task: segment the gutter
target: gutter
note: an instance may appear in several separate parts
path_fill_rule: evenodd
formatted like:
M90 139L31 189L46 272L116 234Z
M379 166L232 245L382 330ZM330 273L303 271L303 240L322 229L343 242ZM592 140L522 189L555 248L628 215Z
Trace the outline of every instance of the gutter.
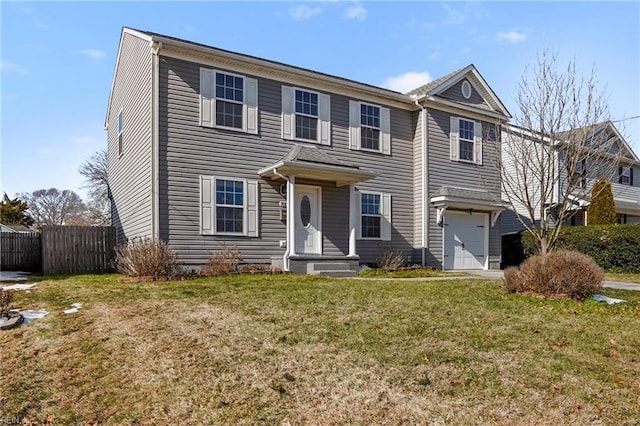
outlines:
M151 207L152 229L152 237L156 240L160 238L159 231L159 54L162 48L162 42L152 41L150 43L152 58L152 86L151 99L152 106L151 119L151 134L152 138L151 157Z
M291 230L290 229L289 217L290 207L290 203L294 201L290 200L293 198L289 193L289 188L292 187L288 176L284 176L278 172L277 168L273 168L273 174L281 178L287 182L287 197L286 201L287 205L287 209L286 234L286 247L285 252L283 256L283 268L286 273L290 271L289 259L290 249L290 244L291 240L290 235Z
M427 198L428 190L428 136L427 109L419 103L419 99L415 99L415 103L421 110L421 128L422 126L421 139L422 146L421 153L422 181L421 195L422 197L422 224L421 247L421 263L423 267L426 266L426 259L428 238L429 216L429 207Z

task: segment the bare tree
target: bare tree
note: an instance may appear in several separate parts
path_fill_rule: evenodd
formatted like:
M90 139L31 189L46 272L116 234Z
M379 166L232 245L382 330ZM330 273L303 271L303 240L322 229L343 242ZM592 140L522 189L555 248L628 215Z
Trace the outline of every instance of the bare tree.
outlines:
M107 151L103 149L94 154L80 166L79 172L85 179L85 184L83 187L88 189L90 199L87 204L87 214L92 223L99 225L110 225L111 221L108 176L107 172L108 162Z
M502 176L503 196L518 213L517 218L534 237L538 250L543 254L553 249L563 223L588 203L592 178L602 175L611 177L617 173L619 163L618 152L615 148L617 132L609 120L608 106L603 91L599 90L595 69L587 76L580 75L576 69L575 60L569 62L566 68L559 68L556 54L545 49L538 53L536 63L527 67L518 88L516 100L519 109L514 118L515 126L504 126L502 138L502 160L498 165Z
M60 191L55 188L42 189L29 193L18 194L20 198L26 201L29 207L28 213L34 221L36 227L40 229L45 225L59 225L86 224L85 213L85 206L82 200L75 192L68 190Z

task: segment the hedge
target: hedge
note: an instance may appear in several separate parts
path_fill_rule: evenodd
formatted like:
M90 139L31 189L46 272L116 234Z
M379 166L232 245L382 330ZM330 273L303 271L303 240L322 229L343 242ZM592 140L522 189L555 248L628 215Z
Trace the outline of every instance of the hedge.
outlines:
M555 249L576 250L592 257L598 265L607 271L627 273L640 273L640 224L629 224L625 225L601 225L570 227L566 227L561 230ZM535 252L534 239L528 231L524 231L518 234L503 235L503 267L516 266Z

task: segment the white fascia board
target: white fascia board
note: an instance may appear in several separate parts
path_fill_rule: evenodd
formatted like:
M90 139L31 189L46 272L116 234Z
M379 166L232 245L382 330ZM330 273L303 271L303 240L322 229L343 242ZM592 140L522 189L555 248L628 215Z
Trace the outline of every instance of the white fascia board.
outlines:
M111 107L111 103L117 74L118 67L121 55L121 51L125 35L128 34L139 38L149 42L151 46L152 38L146 34L140 32L126 27L123 27L122 29L114 69L111 87L109 94L109 99L105 119L104 130L108 130L108 120Z
M441 98L430 97L425 98L423 105L426 107L459 114L460 110L465 111L468 117L486 121L487 117L490 117L505 122L509 119L509 117L495 112L469 106L461 104Z
M458 208L467 209L471 208L480 210L493 211L503 211L507 206L502 202L494 202L486 200L480 200L457 197L441 196L436 197L432 197L430 201L436 207Z

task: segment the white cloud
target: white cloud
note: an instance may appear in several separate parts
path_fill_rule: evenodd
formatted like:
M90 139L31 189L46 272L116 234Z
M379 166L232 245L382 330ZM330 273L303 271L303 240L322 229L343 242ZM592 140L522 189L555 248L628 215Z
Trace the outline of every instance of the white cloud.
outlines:
M307 20L316 15L321 13L322 9L318 7L312 8L306 5L301 5L290 9L289 13L291 17L295 20L300 21Z
M447 11L446 16L442 23L445 25L459 25L465 22L465 13L457 10L443 3L443 8Z
M411 71L401 75L387 78L384 82L382 86L388 89L404 93L417 88L433 80L431 76L428 72L415 72Z
M460 54L467 54L471 53L471 48L464 48L459 51Z
M440 58L441 56L441 52L437 51L434 51L429 57L430 60L436 60Z
M23 67L13 62L4 60L0 60L0 70L7 72L23 73L27 73L27 70Z
M518 43L523 41L527 39L527 34L515 31L516 30L510 30L512 31L504 32L498 32L497 37L498 41L506 41L514 43Z
M85 49L77 51L77 53L88 57L97 60L102 59L107 55L104 51L96 49Z
M365 9L362 5L358 4L350 7L346 9L345 16L348 19L354 19L363 22L366 20L367 16L367 9Z

